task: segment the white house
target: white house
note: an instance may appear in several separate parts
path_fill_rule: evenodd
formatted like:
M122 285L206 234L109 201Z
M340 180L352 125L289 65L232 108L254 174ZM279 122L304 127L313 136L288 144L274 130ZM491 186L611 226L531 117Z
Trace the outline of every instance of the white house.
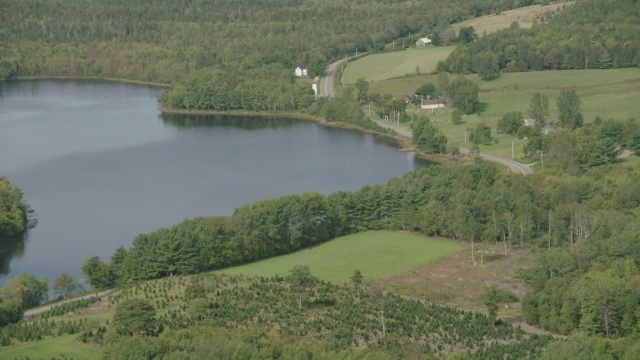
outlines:
M529 119L523 119L523 125L528 127L533 128L537 125L537 120L535 119L531 119L531 118Z
M433 42L432 41L431 39L427 37L425 37L418 39L416 42L416 46L424 46L429 45Z
M442 100L438 99L425 99L421 101L420 108L423 109L428 109L432 110L434 109L445 108L445 104Z
M295 76L298 77L306 77L307 75L307 68L304 66L300 65L299 67L298 65L294 71Z

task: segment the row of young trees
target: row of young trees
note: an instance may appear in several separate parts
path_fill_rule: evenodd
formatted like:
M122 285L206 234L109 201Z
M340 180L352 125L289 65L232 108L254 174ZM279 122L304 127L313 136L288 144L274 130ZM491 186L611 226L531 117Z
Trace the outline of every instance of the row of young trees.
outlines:
M438 70L462 73L478 73L485 81L498 77L500 71L513 72L519 71L569 69L600 69L634 67L640 66L640 41L636 35L640 29L640 14L635 0L584 0L567 5L546 24L539 24L530 29L523 29L514 24L510 28L491 34L462 46L457 47L449 57L438 65Z
M140 357L160 343L165 345L156 349L156 356L190 358L203 351L201 338L203 329L209 329L206 343L217 342L219 336L225 336L225 345L209 356L226 358L223 354L230 353L252 355L262 358L372 358L419 358L451 355L455 353L469 359L490 359L508 355L517 358L534 358L553 337L547 336L527 335L520 329L481 314L404 298L392 293L362 286L363 275L356 270L352 278L354 286L336 286L315 278L308 266L294 266L286 277L252 278L209 274L191 277L184 286L166 286L172 279L143 284L123 291L118 297L112 328L119 336L108 330L106 352L106 358ZM184 294L178 297L171 296L169 309L160 317L152 304L154 298L165 296L167 288ZM282 343L297 344L295 350ZM307 344L306 350L297 347ZM469 353L459 353L462 348Z

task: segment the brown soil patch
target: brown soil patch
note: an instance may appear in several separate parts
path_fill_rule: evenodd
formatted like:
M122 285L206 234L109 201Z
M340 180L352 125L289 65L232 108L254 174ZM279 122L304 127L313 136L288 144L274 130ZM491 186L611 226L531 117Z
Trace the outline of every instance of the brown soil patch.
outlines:
M633 156L633 152L632 152L628 150L623 150L617 157L617 158L622 159L628 158L632 156Z
M505 257L502 245L475 245L475 251L483 251L483 263L481 257L476 252L476 266L472 263L470 247L469 249L427 264L410 272L382 280L373 286L385 286L405 296L411 297L475 311L487 311L480 299L481 294L487 286L495 285L499 288L513 292L520 298L524 295L527 289L521 280L516 279L516 274L519 269L525 269L531 266L534 256L531 251L522 249L508 249ZM521 317L519 302L501 307L499 318L515 320Z
M549 5L534 5L506 11L496 15L489 15L470 19L452 26L457 33L462 27L473 26L477 35L481 35L485 32L490 33L509 27L513 22L517 22L521 28L531 28L536 20L542 15L555 13L564 7L573 4L573 0Z

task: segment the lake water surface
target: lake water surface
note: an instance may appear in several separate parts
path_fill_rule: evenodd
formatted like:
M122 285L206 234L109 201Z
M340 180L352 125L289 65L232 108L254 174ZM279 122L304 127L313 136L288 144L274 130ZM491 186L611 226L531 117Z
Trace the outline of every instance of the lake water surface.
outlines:
M338 190L354 190L366 184L378 184L428 164L417 159L413 153L400 152L380 139L368 134L324 127L310 122L282 119L171 116L163 118L158 111L156 98L162 93L162 89L124 84L74 81L20 81L0 83L0 176L6 176L24 192L26 199L37 213L38 225L30 233L23 255L12 261L10 274L0 277L1 282L22 272L53 278L65 271L79 278L81 263L94 254L106 260L119 245L129 246L136 235L172 225L186 218L229 214L240 205L262 199L315 190L325 194Z

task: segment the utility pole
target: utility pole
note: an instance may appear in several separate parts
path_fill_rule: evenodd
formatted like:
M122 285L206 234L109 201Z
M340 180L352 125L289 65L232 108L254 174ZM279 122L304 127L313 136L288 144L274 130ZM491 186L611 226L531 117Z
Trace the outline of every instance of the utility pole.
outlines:
M467 131L465 128L464 135L464 143L466 146L467 142Z
M540 152L541 158L541 166L544 167L543 153L542 149Z
M513 161L514 158L514 143L512 140L512 152L511 157Z

